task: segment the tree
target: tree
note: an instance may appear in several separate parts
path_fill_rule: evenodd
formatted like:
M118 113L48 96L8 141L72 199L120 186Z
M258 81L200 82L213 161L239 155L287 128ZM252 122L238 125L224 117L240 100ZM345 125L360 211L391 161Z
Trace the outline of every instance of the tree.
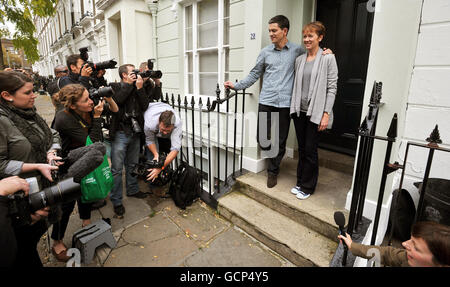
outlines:
M0 38L12 36L13 44L16 49L20 49L22 48L30 63L33 63L39 59L39 54L37 46L38 42L34 35L36 29L33 22L33 16L44 17L52 16L56 12L55 8L58 0L0 0L0 24L5 25L7 21L15 25L16 30L13 35L6 29L0 29ZM4 69L3 54L0 40L0 69Z

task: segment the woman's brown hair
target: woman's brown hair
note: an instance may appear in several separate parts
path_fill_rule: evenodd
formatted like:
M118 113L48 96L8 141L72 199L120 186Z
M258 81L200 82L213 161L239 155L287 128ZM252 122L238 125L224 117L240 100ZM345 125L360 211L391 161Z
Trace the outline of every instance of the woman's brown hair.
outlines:
M319 21L314 21L316 22L312 22L304 26L302 33L303 34L307 31L312 31L316 33L320 38L321 34L324 38L325 37L326 31L326 29L323 23Z
M12 95L18 90L25 85L25 83L29 82L33 82L33 80L27 76L25 74L13 71L0 71L0 92L6 91L7 92Z
M69 84L71 85L64 86L55 96L55 100L58 101L69 111L70 107L80 100L83 95L84 91L86 90L82 85L78 84Z
M418 222L413 225L411 235L414 237L423 239L426 243L433 256L432 261L437 265L441 265L450 266L450 228L449 226L430 221L426 221L424 222Z

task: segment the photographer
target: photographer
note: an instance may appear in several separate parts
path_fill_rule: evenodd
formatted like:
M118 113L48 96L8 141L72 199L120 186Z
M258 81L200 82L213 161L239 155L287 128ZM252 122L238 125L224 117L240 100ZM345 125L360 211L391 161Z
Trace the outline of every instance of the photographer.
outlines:
M106 70L102 69L95 73L94 72L92 78L91 76L91 81L92 85L95 89L99 89L101 87L105 87L108 85L107 81L104 77Z
M149 98L150 102L155 102L162 98L163 97L161 88L162 84L160 79L152 79L149 77L145 77L147 78L143 78L144 82L144 88ZM149 71L148 62L144 62L140 64L139 70L141 73L144 72Z
M21 73L13 72L0 72L0 91L1 95L0 102L0 141L0 178L18 175L24 178L35 177L41 189L48 186L52 180L51 172L59 167L48 164L54 160L61 160L56 156L56 152L60 147L58 133L50 129L43 118L38 115L34 106L34 101L37 96L33 92L33 80ZM18 250L18 263L33 266L42 266L36 248L38 242L47 229L47 222L40 220L31 226L15 227Z
M140 191L138 185L137 178L131 176L132 167L139 162L140 140L144 124L143 114L147 108L149 103L149 99L143 88L143 78L133 72L134 66L130 64L126 64L119 67L120 83L111 83L110 85L115 91L114 99L119 107L119 112L112 117L110 131L110 137L112 148L111 152L112 172L114 179L114 187L110 197L113 204L116 217L122 218L125 211L122 202L122 173L123 167L125 164L126 176L126 195L144 199L147 195Z
M109 106L112 112L118 112L118 106L111 97L107 97L103 100L99 101L95 107L89 93L82 85L76 84L64 86L55 97L62 98L62 103L65 109L61 111L56 115L55 122L55 129L59 132L62 142L62 156L66 157L71 150L85 146L88 135L93 142L97 142L102 141L102 129L101 125L102 121L101 116L104 110L105 101L109 103ZM60 261L66 262L69 258L66 253L67 249L63 242L64 235L69 221L70 216L75 206L75 200L62 205L62 216L61 220L53 225L51 237L54 241L52 248L52 252L56 258ZM81 202L81 199L77 199L80 218L82 219L82 227L86 226L90 224L91 208L91 204ZM62 166L60 174L64 174L68 167Z
M92 88L91 79L90 77L93 71L91 67L86 64L79 54L75 54L69 56L66 61L69 69L69 75L62 77L59 83L59 87L60 89L67 85L72 84L81 84L88 90Z
M170 105L160 102L155 103L151 103L144 115L145 123L144 130L146 137L146 143L151 154L150 154L149 158L158 161L159 159L159 153L163 151L168 153L162 169L156 168L148 171L150 172L147 180L154 181L165 167L167 167L176 157L181 148L182 132L182 124L181 120ZM160 146L162 142L166 147Z
M55 78L53 81L49 83L47 91L51 98L53 106L54 104L55 110L55 116L59 111L64 109L64 107L60 102L60 101L55 99L55 95L60 89L60 81L62 77L68 76L69 71L67 67L63 65L58 65L54 68ZM53 118L51 126L53 129L54 125L55 118Z
M27 181L17 176L13 176L0 180L0 247L0 267L11 267L15 262L17 254L17 245L16 238L10 217L8 215L8 203L9 199L8 196L22 190L24 191L26 195L29 193L30 186ZM41 217L46 217L48 214L46 210L40 210L33 214L32 217L33 223L39 221ZM36 250L31 251L38 260L40 260Z

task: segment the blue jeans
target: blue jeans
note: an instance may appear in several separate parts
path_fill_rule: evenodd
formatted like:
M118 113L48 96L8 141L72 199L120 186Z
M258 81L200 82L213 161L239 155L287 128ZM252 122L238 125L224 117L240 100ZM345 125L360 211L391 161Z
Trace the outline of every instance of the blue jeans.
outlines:
M114 185L110 197L111 201L115 207L122 204L123 193L122 192L123 185L122 178L122 172L124 165L126 172L126 192L128 196L135 194L139 192L137 177L131 176L131 172L134 165L138 163L140 150L140 135L136 134L132 136L128 136L122 131L118 131L115 136L111 149L111 157L112 167L111 169L114 180Z

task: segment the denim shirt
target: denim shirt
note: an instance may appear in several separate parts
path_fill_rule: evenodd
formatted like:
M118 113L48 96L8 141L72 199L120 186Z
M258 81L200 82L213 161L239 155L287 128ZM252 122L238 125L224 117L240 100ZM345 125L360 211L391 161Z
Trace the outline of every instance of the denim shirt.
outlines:
M247 77L235 85L235 89L238 90L246 89L252 85L263 75L263 85L260 93L259 102L261 104L281 108L285 108L290 107L294 79L295 59L306 51L300 46L289 41L280 51L272 44L264 48L260 53L257 59L256 64Z

